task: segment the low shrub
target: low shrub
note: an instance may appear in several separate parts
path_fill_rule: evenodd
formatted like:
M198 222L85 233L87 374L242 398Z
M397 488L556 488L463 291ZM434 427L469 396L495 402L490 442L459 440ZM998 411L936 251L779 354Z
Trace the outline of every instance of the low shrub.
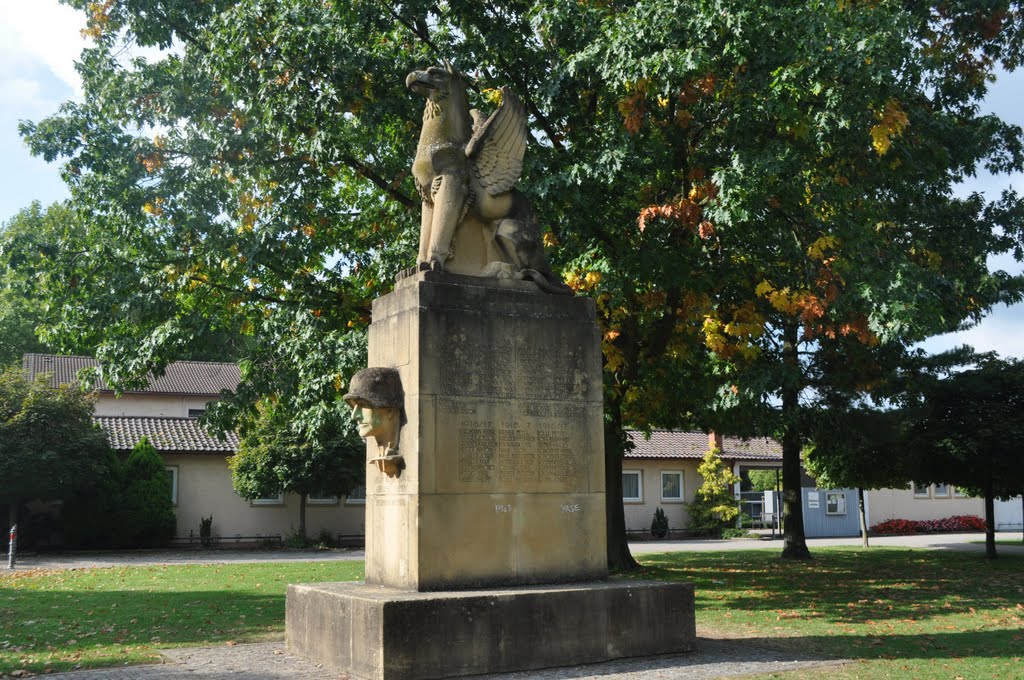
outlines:
M871 527L871 532L878 535L904 535L921 533L963 532L974 531L984 531L986 527L983 519L977 516L955 516L947 518L934 520L916 520L894 519L879 523Z
M658 507L655 511L651 526L651 532L652 536L658 539L666 538L669 528L669 524L666 516L662 508Z
M202 547L209 547L212 543L212 522L213 518L212 514L208 517L201 517L200 524L200 539Z

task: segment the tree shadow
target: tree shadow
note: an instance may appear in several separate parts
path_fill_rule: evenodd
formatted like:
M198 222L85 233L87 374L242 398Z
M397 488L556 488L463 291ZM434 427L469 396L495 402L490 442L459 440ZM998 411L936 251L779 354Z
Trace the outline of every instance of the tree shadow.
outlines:
M917 620L938 614L970 613L976 610L1014 607L1012 595L1024 586L1024 555L1013 555L997 561L984 560L973 554L874 548L867 550L843 550L817 551L814 560L806 562L780 560L767 551L744 551L709 553L675 553L643 556L643 568L632 576L664 580L682 580L694 583L698 599L698 611L703 606L724 610L806 612L793 618L818 618L831 623L864 623L874 621Z

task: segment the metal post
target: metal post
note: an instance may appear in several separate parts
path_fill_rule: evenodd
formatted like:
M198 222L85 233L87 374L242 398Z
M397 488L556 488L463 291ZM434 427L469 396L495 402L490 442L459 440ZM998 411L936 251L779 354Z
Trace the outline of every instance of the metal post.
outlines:
M16 524L11 527L9 537L8 569L15 569L15 562L17 539L17 526Z

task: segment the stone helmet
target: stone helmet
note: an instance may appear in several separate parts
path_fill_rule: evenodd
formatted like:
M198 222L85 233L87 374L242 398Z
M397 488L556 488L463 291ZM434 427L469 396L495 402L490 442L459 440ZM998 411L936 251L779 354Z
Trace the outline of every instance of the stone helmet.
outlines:
M401 409L404 404L404 395L398 370L393 368L371 367L359 371L352 377L348 391L342 398L348 403L358 402L373 408L392 408Z

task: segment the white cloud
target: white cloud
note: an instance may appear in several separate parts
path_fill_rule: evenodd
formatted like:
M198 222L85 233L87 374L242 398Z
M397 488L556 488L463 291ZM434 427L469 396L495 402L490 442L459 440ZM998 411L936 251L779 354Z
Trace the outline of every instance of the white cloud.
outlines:
M11 72L23 74L42 67L69 88L77 99L81 94L81 81L74 67L74 63L87 43L80 32L85 25L85 16L82 12L60 4L55 0L0 0L0 17L4 18L0 26L0 64L5 64L0 76L3 86L11 80Z

